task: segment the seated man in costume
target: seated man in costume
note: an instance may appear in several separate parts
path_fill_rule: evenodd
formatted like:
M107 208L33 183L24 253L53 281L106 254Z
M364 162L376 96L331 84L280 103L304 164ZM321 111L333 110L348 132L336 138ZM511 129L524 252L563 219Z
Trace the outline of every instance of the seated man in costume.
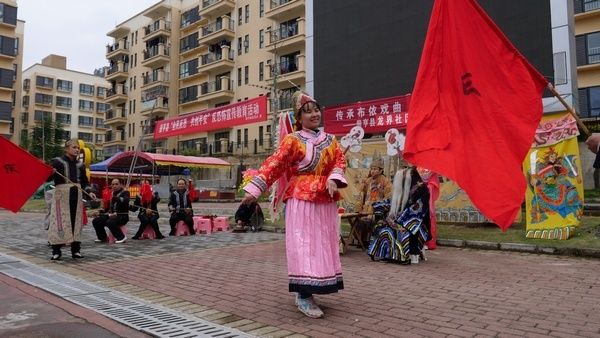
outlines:
M373 206L374 203L381 202L391 198L392 185L389 179L383 174L384 166L383 159L379 158L373 161L370 168L369 175L364 182L361 189L361 195L362 197L361 204L358 210L363 214L368 214L368 216L363 217L359 220L358 227L362 242L366 245L368 245L373 228L376 222L385 218L385 214L375 213Z
M366 253L374 260L380 260L396 262L403 264L417 264L420 258L424 258L422 249L429 236L428 231L430 227L429 203L430 193L415 167L407 169L399 170L394 177L394 190L392 198L390 213L386 223L374 230L373 238Z
M129 203L130 198L129 191L125 190L120 179L116 178L111 181L112 193L109 205L102 210L100 215L93 220L92 223L97 235L95 242L108 242L108 237L104 228L107 226L116 240L115 243L119 244L125 242L127 238L126 237L121 230L121 226L125 225L128 221Z
M158 192L152 192L152 188L146 179L145 179L140 188L140 193L136 198L133 206L129 209L135 213L139 208L138 218L140 221L140 225L138 230L132 239L137 240L141 237L147 225L151 226L155 234L157 239L163 239L164 237L160 231L158 223L159 214L158 212L157 205L160 199Z
M169 220L171 230L169 234L171 236L175 236L176 232L176 226L179 221L183 221L188 227L191 235L195 234L193 218L192 202L188 190L186 189L187 183L185 179L181 178L177 181L177 190L173 191L171 194L168 206L171 216Z

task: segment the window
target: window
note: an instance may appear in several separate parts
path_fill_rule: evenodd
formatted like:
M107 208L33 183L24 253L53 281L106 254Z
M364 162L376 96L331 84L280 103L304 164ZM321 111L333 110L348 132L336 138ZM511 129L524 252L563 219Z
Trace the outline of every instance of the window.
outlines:
M197 6L181 14L181 22L180 27L183 28L188 26L196 22L200 19L199 11L199 7Z
M36 86L39 87L45 88L52 89L54 84L54 80L52 78L48 77L40 76L36 76Z
M35 110L34 115L34 121L52 120L52 112L48 111Z
M238 53L236 54L241 55L242 53L242 39L240 36L238 39L238 48L237 46Z
M264 62L260 62L259 65L259 81L263 81L264 79Z
M264 137L263 132L264 132L264 128L263 126L259 126L259 135L258 144L259 146L263 146L264 141Z
M103 97L101 98L105 97L106 93L106 88L102 87L97 87L97 96L99 97Z
M576 37L576 48L577 66L599 63L600 61L600 32L596 32L588 34L582 35Z
M71 116L70 114L58 113L57 111L56 116L56 122L61 124L64 125L70 125L71 123Z
M58 107L67 108L71 108L72 106L72 99L68 97L56 96L56 106Z
M198 39L198 32L195 32L185 37L180 39L180 53L182 53L195 48L199 46Z
M245 5L245 23L249 23L250 11L249 5Z
M97 102L96 105L96 111L101 113L105 112L110 109L110 104L103 103L99 102Z
M72 92L72 81L70 81L58 79L57 82L57 91L66 92Z
M83 100L80 99L79 102L79 110L81 111L92 112L94 108L94 103L93 101Z
M12 69L8 69L0 68L0 87L8 88L12 88L13 86L13 81L15 74L15 73Z
M298 34L298 23L297 18L281 23L279 26L279 31L275 34L277 34L278 39L284 39Z
M244 147L248 147L248 128L245 128L244 131Z
M17 38L13 38L0 35L0 53L5 55L12 56L16 56L18 53L18 40Z
M240 68L242 67L238 68L237 77L237 85L240 86L241 86L242 82L242 68Z
M104 141L104 136L106 135L102 134L96 134L95 143L103 143Z
M249 35L245 35L244 40L244 53L248 53L249 51Z
M184 63L180 64L179 71L179 75L180 79L183 79L198 73L198 60L196 57L195 59L188 61Z
M26 107L25 108L29 107L29 96L27 95L25 96L23 96L22 101L22 107Z
M179 90L179 103L184 103L194 101L197 99L198 93L198 86L194 85L189 87L183 88Z
M23 90L28 91L30 88L30 79L24 79L23 82Z
M104 119L100 118L96 118L95 121L96 119L96 127L99 128L106 128L106 126L104 124Z
M242 25L242 8L240 8L242 7L238 8L238 25Z
M595 87L583 88L579 89L579 93L580 113L581 117L600 117L600 86Z
M79 93L83 95L94 95L94 86L92 85L84 84L80 84L79 88Z
M260 30L259 31L259 47L261 50L264 46L264 30L262 29Z
M242 140L242 136L241 132L242 133L241 129L238 129L237 132L237 147L239 148L241 146Z
M259 0L259 17L261 17L261 19L264 15L264 0Z
M82 132L78 132L78 138L84 141L85 142L92 143L93 141L93 134L91 133Z
M245 66L244 69L244 84L246 84L246 86L249 82L249 66Z
M78 124L79 126L88 127L93 127L94 122L94 118L93 117L83 116L78 116Z
M0 20L1 22L16 26L17 22L17 8L6 4L0 3Z
M51 95L36 93L35 98L35 102L36 104L47 105L52 105L53 103L53 96Z

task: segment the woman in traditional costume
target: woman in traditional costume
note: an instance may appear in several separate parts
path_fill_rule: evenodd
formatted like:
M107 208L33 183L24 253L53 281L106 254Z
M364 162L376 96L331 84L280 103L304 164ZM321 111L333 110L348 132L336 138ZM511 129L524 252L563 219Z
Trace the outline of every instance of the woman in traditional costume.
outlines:
M415 168L398 171L394 178L394 189L390 214L387 222L375 229L373 238L366 253L374 260L382 260L407 264L418 264L420 257L424 257L422 253L424 244L428 238L430 225L429 204L430 195L427 186L423 181Z
M298 92L293 95L296 121L293 133L286 135L273 155L266 159L258 171L257 175L244 187L246 194L242 203L247 204L252 203L278 179L283 176L287 179L287 186L283 200L286 202L285 218L286 224L286 248L289 284L289 291L296 293L296 303L300 311L309 317L318 318L324 315L312 295L334 293L343 288L342 272L339 254L339 232L336 201L341 198L338 189L348 186L344 174L346 164L343 152L334 136L318 129L321 122L321 108L314 99L304 93Z

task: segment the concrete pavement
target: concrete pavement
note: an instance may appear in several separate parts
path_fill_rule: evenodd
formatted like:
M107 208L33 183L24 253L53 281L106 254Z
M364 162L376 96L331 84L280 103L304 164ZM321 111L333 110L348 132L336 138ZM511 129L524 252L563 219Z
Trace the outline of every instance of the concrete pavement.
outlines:
M316 297L323 306L327 317L316 320L304 317L297 311L287 290L285 250L282 233L219 233L189 237L168 238L161 241L131 241L121 245L93 244L93 229L85 226L82 252L87 257L81 261L74 261L66 254L60 263L50 262L41 214L25 213L14 214L0 210L0 228L5 236L0 237L0 252L4 253L114 289L172 309L259 336L276 337L352 337L595 337L600 336L600 260L595 259L444 247L428 253L429 261L409 266L373 262L362 252L353 248L342 259L346 289L337 294ZM161 222L164 232L168 228Z

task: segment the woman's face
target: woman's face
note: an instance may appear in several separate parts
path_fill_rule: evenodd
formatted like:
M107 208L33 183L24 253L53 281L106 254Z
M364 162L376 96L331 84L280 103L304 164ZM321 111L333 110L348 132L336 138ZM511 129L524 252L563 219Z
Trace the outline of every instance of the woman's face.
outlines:
M303 127L312 130L316 129L320 126L321 120L321 112L316 104L312 102L306 104L301 113L301 123Z

